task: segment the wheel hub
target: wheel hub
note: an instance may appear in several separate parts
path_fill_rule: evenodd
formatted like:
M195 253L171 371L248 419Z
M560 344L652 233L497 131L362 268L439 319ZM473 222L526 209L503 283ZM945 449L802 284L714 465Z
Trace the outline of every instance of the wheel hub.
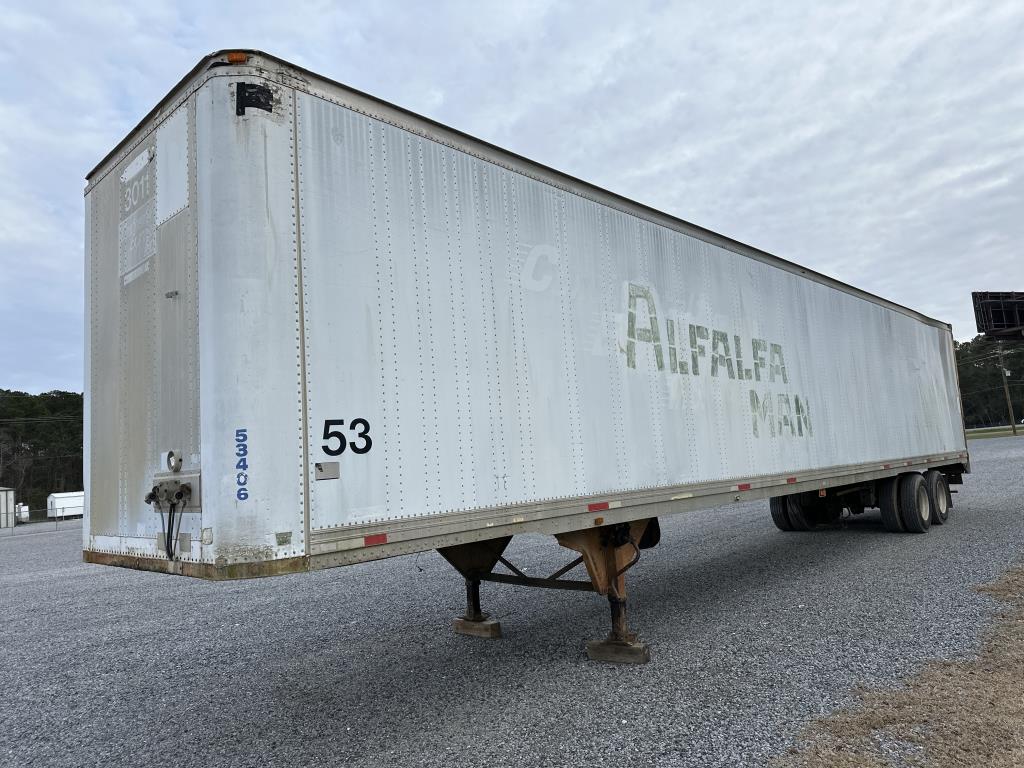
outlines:
M926 489L922 486L917 493L917 503L919 515L923 521L928 521L930 518L930 506L928 496Z

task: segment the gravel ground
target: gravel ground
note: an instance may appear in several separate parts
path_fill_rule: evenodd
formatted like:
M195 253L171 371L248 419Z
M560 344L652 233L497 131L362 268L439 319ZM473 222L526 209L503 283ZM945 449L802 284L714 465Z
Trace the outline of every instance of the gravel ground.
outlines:
M588 663L583 642L607 633L606 603L595 595L483 585L483 602L502 624L506 637L498 642L455 636L449 622L464 606L461 579L434 553L314 573L243 582L215 583L81 563L80 534L70 531L0 537L0 766L246 766L299 764L321 766L716 766L761 765L784 750L808 720L851 703L855 684L894 685L930 660L971 656L997 605L971 587L994 579L1024 556L1024 516L1020 515L1024 437L971 441L974 472L960 490L950 523L923 536L886 534L872 512L837 530L785 535L772 527L765 502L664 519L662 545L646 552L631 577L631 624L652 647L652 663L638 668ZM514 540L509 557L526 570L552 570L569 556L548 538L529 536Z

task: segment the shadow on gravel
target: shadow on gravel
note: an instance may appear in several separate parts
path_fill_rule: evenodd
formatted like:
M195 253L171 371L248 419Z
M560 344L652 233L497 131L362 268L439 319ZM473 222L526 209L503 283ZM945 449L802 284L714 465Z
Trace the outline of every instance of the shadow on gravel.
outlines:
M900 766L1015 768L1024 765L1024 566L1018 566L993 583L978 590L1006 604L987 633L978 657L964 661L932 663L898 690L861 691L860 706L811 723L790 753L772 762L774 768L885 768Z

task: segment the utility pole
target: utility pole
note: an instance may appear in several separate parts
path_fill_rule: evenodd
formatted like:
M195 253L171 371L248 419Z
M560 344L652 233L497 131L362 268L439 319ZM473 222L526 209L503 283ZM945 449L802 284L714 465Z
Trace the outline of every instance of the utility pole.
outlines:
M997 347L998 353L998 361L1001 378L1013 436L1017 436L1016 422L1013 410L1007 379L1008 373L1004 365L1003 350L1001 342Z

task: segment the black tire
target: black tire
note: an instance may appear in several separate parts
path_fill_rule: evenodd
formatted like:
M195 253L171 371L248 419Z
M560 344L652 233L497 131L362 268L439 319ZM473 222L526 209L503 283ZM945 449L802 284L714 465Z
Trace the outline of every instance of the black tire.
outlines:
M786 508L787 516L794 531L811 531L815 526L815 521L812 510L807 510L799 495L795 494L786 497Z
M899 506L900 516L905 528L908 532L921 533L927 532L931 524L931 506L923 475L911 471L900 476L899 485Z
M891 477L881 481L877 484L878 502L883 525L887 531L895 533L905 531L899 512L898 477Z
M770 500L770 509L772 520L778 529L785 532L791 532L793 529L792 525L788 518L786 497L772 497Z
M654 547L660 543L661 534L659 521L657 517L651 517L637 545L640 550L649 549Z
M924 474L925 485L928 495L931 508L931 525L943 525L948 519L951 506L948 486L945 476L937 470L930 470Z

